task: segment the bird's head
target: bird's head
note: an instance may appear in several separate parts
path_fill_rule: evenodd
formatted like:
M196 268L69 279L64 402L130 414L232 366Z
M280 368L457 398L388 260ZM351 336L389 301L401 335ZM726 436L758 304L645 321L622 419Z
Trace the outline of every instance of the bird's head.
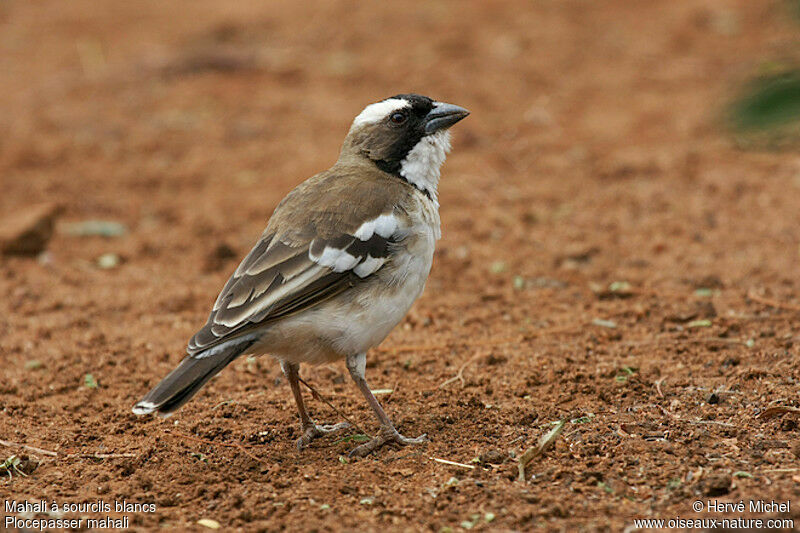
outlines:
M469 111L456 105L435 101L428 97L415 94L401 94L369 105L355 118L345 141L340 159L365 158L386 172L401 177L435 199L440 169L450 148L448 128L467 116Z

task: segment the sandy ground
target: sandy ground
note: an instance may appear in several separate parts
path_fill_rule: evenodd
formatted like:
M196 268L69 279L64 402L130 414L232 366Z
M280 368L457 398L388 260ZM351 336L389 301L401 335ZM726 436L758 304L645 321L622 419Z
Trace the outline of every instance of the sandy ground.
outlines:
M724 105L743 80L796 48L797 27L781 2L687 0L650 2L558 0L466 3L263 2L29 2L0 2L0 219L52 201L63 209L44 256L0 258L0 439L56 453L0 445L1 461L16 453L26 478L9 466L0 476L1 499L154 504L155 512L66 513L68 517L127 516L131 530L206 529L198 520L213 519L226 531L329 530L401 531L520 530L621 531L637 518L759 517L799 519L800 500L787 512L693 512L692 502L789 501L800 495L800 449L796 414L774 408L798 405L800 161L795 153L742 150L720 126ZM473 114L454 130L454 149L442 172L441 209L444 230L426 292L405 320L369 358L367 375L374 389L392 389L380 398L403 433L430 435L427 446L382 451L361 461L344 459L357 442L331 437L298 454L293 443L299 434L289 388L271 359L238 360L172 419L136 418L129 407L181 359L186 340L202 325L219 288L260 233L277 202L297 183L332 164L351 120L367 103L410 90L462 105ZM370 432L376 427L342 364L301 370L335 406ZM517 482L517 458L560 420L567 421L552 448L529 463L526 482ZM128 228L121 237L75 236L73 222L110 219ZM341 420L329 407L308 397L315 419L330 422Z

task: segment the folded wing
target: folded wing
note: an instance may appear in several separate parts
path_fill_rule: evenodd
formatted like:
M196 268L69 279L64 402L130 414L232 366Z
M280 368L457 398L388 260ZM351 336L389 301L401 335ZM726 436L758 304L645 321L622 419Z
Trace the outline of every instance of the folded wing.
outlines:
M194 355L276 320L312 307L342 292L375 274L390 258L392 246L404 237L402 216L398 213L387 212L365 221L334 237L316 237L307 242L285 242L273 234L265 234L239 266L223 288L204 327L193 336L188 345L189 354Z

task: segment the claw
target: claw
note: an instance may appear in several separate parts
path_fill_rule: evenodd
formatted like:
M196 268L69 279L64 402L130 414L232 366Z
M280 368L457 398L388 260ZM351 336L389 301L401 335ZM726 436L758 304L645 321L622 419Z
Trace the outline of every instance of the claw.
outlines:
M349 457L364 457L388 443L394 443L403 446L415 444L421 444L429 441L426 434L413 438L406 437L402 435L393 428L385 426L381 428L380 434L369 441L355 448L349 453Z
M316 438L321 437L329 433L335 432L344 429L349 428L350 424L346 422L327 425L319 425L312 423L303 429L303 434L296 442L297 450L301 451L311 443Z

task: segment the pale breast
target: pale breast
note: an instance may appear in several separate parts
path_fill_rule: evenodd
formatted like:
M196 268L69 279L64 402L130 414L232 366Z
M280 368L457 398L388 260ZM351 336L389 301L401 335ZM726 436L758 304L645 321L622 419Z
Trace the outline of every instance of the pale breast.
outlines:
M431 268L436 241L440 236L440 225L438 211L434 202L421 193L415 193L406 207L413 222L405 239L396 245L390 261L362 284L312 309L281 321L269 330L255 349L292 361L315 364L333 361L349 354L363 353L379 344L404 317L414 302L422 293Z

